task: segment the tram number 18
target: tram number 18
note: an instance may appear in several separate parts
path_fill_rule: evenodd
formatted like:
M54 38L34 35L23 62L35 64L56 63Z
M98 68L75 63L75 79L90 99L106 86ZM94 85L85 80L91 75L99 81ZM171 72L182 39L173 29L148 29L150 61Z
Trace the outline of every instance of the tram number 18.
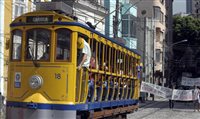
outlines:
M55 79L61 79L61 74L59 73L55 73Z

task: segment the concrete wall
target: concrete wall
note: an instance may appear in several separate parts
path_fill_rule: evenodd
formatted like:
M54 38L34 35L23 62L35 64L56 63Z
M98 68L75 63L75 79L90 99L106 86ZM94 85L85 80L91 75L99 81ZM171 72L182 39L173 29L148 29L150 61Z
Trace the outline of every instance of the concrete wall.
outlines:
M1 15L0 20L0 92L3 92L4 84L3 86L4 82L3 84L4 80L4 75L3 77L4 71L4 6L5 2L6 1L2 0L0 2L0 17Z

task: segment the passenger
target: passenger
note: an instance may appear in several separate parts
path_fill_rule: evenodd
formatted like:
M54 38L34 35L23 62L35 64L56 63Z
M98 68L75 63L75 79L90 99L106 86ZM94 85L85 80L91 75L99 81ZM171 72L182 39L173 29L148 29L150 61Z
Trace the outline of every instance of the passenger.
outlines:
M170 99L169 100L169 105L170 109L173 109L174 107L174 100ZM172 93L175 88L175 85L171 84L173 85L171 85L172 91Z
M4 102L5 98L0 91L0 114L2 114L4 110Z
M92 56L90 62L90 67L93 69L98 69L98 66L96 66L98 62L97 62L96 58L95 54L96 55L94 51L92 54Z
M89 82L88 87L89 91L88 89L88 95L89 101L91 101L94 94L94 82L95 78L94 73L90 73L89 81L87 82Z
M196 110L196 106L198 111L199 111L200 98L199 97L200 93L198 88L196 87L198 86L194 86L193 95L193 99L194 103L193 101L194 105L194 113Z
M106 62L103 63L104 69L106 71L108 71L108 67Z
M102 75L99 75L98 78L97 82L96 80L97 90L97 96L96 94L97 98L96 96L96 101L99 100L100 100L100 98L102 90Z
M82 49L82 53L83 55L81 59L79 64L78 65L78 70L82 69L80 68L89 69L90 62L91 56L91 50L89 45L83 38L79 37L78 40L78 44L77 44L79 49Z

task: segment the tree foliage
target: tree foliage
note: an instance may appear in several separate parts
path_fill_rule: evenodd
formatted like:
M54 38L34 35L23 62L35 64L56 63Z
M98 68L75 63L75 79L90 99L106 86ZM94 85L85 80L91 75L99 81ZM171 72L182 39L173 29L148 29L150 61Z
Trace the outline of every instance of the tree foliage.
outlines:
M189 16L182 17L180 16L175 16L173 19L173 42L176 42L186 39L188 40L187 44L191 44L192 45L196 44L196 45L198 44L199 46L200 42L200 20L196 18Z
M178 76L176 78L181 76L180 73L181 72L188 72L192 73L192 76L195 77L200 77L200 68L197 67L200 67L200 25L200 19L195 18L190 16L180 17L182 16L175 16L173 19L173 43L174 43L187 39L187 42L183 42L179 44L173 46L173 64L174 66L178 66L173 69L173 72L180 72L175 74Z

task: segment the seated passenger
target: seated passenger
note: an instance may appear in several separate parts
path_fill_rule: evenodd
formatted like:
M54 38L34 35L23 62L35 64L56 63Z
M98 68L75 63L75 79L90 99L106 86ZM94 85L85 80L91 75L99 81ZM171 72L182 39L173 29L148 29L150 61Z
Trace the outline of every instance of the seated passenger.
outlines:
M96 63L94 54L93 54L90 61L90 66L92 69L96 69Z
M88 84L88 95L89 101L91 101L94 93L94 81L95 80L94 76L95 78L94 73L90 73Z

